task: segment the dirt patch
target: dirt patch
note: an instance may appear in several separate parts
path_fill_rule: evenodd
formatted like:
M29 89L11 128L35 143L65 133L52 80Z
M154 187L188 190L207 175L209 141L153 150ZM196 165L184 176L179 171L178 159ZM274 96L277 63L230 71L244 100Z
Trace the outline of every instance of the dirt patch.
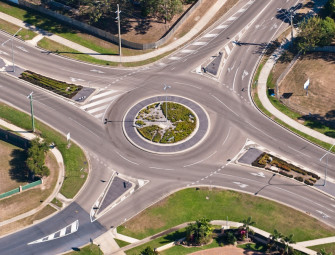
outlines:
M58 165L53 155L49 152L46 157L46 164L50 170L50 176L44 179L42 184L36 187L4 199L0 200L0 217L1 221L7 220L14 217L31 210L39 206L45 200L49 197L53 190L56 184L58 176Z
M131 227L131 231L140 233L146 231L148 230L146 229L151 229L160 228L165 226L165 219L158 215L150 215L146 213L141 213L136 217L136 221L133 221L131 220L124 224L125 228L129 227L130 229Z
M236 246L229 245L229 246L214 248L201 251L193 252L195 253L189 253L192 255L220 255L224 254L235 255L260 255L265 253L260 252L250 251L240 248L234 247Z
M279 87L281 95L285 93L286 97L283 102L291 108L305 115L311 115L315 118L329 122L330 126L335 126L335 100L332 98L335 93L335 78L334 74L335 66L335 53L328 53L316 52L307 54L299 58L299 59L281 83ZM310 81L310 85L308 89L308 96L303 87L308 78Z

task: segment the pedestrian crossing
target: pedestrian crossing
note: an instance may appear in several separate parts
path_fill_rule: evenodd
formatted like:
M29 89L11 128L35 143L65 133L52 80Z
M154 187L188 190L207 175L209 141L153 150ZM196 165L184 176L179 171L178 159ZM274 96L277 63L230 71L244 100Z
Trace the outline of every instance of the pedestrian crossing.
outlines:
M100 89L98 92L88 99L88 101L83 105L79 107L81 109L85 111L94 117L99 119L103 118L104 115L110 104L116 99L124 93L123 91L115 90Z

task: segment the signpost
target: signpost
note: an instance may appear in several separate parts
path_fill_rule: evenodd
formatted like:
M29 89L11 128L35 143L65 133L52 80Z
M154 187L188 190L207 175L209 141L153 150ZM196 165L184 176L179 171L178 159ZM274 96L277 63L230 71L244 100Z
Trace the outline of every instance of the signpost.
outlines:
M305 82L304 87L305 91L306 89L306 97L308 94L308 88L310 84L310 79L308 78L309 79Z

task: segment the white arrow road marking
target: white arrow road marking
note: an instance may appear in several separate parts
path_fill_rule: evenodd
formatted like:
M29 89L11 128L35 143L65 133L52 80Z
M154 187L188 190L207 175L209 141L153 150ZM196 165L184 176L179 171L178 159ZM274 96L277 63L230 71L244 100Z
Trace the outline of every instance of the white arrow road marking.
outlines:
M238 182L233 182L233 183L238 185L238 186L242 188L245 188L249 185Z
M99 73L104 73L104 72L100 70L93 69L89 71Z
M85 81L85 80L78 78L70 77L70 78L72 82L81 81Z
M330 216L321 211L317 210L316 211L321 214L323 218L330 218Z
M276 25L278 24L274 24L270 29L270 31L274 29L277 29L278 26Z
M265 178L265 176L263 172L259 172L257 173L249 173L251 174L255 176L256 176L260 177Z
M28 52L24 47L20 46L16 46L17 48L23 51L28 53Z
M233 66L228 68L228 72L232 71L234 69L236 61L233 63Z
M78 231L79 226L79 222L77 219L76 221L69 225L65 227L60 230L53 233L49 235L32 242L28 243L28 245L44 242L49 241L63 237L71 234L77 231ZM66 234L66 231L67 229L71 231ZM54 237L58 234L59 234L58 237Z
M249 74L246 70L244 70L242 76L242 80Z

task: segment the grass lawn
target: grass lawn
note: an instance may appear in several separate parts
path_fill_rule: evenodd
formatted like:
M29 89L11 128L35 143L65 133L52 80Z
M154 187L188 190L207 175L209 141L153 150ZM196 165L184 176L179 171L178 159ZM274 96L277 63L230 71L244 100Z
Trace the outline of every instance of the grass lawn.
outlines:
M35 214L31 216L25 218L3 226L1 226L0 231L0 236L3 235L7 234L16 230L21 229L26 226L33 224L34 221L42 219L56 211L56 209L55 209L49 205L48 205Z
M193 221L202 217L208 218L212 220L219 219L224 219L228 216L229 220L239 222L251 216L257 227L271 233L275 228L285 235L294 234L294 241L302 241L331 236L335 234L335 229L332 228L303 213L286 206L280 204L266 199L232 191L228 191L216 189L210 191L207 189L186 189L177 192L166 198L142 212L127 222L118 227L118 232L139 239L144 238L185 222ZM207 201L206 196L210 197Z
M20 27L13 24L2 19L0 19L0 29L12 34L16 33L19 29ZM17 36L26 41L26 40L30 40L36 36L37 34L34 32L30 30L26 29L23 28L17 35Z
M28 170L24 163L27 158L27 155L24 149L17 147L13 145L0 140L0 174L2 178L0 178L0 194L11 190L19 187L28 183Z
M327 243L329 244L324 244L315 246L307 247L308 248L318 252L320 252L321 249L325 249L326 252L329 253L335 254L335 243Z
M65 254L66 255L99 255L103 255L103 253L96 244L90 244L81 248L73 248L74 250Z
M6 220L14 217L38 207L42 202L50 196L56 184L58 176L58 171L59 171L57 162L52 153L48 152L46 159L46 164L50 170L50 176L44 179L43 184L36 186L36 187L14 195L0 200L0 220Z
M87 160L84 153L79 146L72 142L71 148L67 149L67 142L65 137L56 131L41 122L37 120L35 121L36 133L41 133L41 137L50 142L54 142L62 154L64 160L65 170L65 175L64 182L61 188L61 192L65 197L69 198L73 198L77 193L85 182L86 181L88 169ZM26 130L31 130L31 120L30 116L7 105L0 103L0 118L5 120ZM80 171L82 169L85 171Z
M126 246L130 244L130 243L127 242L119 239L114 239L120 248Z
M55 198L50 202L57 206L61 208L62 208L63 204L63 203L56 198Z

